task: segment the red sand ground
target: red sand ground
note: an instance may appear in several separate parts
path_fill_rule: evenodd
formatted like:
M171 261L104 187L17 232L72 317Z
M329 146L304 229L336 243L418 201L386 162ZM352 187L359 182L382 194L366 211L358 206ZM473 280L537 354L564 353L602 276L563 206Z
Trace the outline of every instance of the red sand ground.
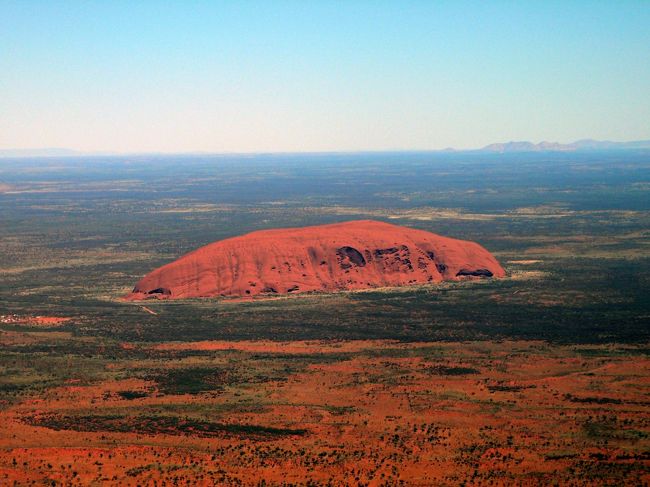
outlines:
M0 315L0 323L9 324L21 324L33 326L42 326L46 327L53 326L57 326L70 320L72 318L64 317L42 316L30 316L8 315Z
M219 392L194 395L167 395L158 390L155 382L132 378L61 386L24 399L0 410L0 485L155 485L330 485L334 486L453 485L647 485L650 481L648 383L650 360L605 347L584 348L549 346L539 342L400 344L392 342L331 342L345 351L362 353L326 358L320 342L234 342L236 357L243 369L255 363L257 351L265 349L286 361L286 350L299 350L314 357L314 364L281 380L234 384ZM83 425L71 422L64 427L38 426L31 418L52 415L92 417L111 414L128 422L143 415L179 415L237 424L305 429L306 434L263 438L242 434L207 437L180 430L157 434L137 429L123 433L103 427L91 432ZM179 350L205 350L208 343L217 349L225 342L174 343ZM123 371L156 363L133 363L127 360L112 365ZM120 391L143 391L143 396L128 400L119 396ZM468 373L445 373L443 368L468 367ZM181 359L173 367L192 365ZM243 350L255 351L242 357Z
M503 277L505 272L494 257L477 243L448 238L424 231L368 220L318 226L260 231L213 243L198 249L152 272L139 281L127 299L212 297L219 296L249 296L280 293L345 290L387 286L398 286L472 277Z

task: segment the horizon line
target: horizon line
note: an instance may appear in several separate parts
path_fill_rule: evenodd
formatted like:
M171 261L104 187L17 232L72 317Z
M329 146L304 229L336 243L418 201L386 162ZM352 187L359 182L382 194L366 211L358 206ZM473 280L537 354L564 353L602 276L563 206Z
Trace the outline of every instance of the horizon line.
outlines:
M535 143L528 140L510 140L506 142L495 142L479 147L458 149L453 147L420 149L416 148L357 149L325 150L292 150L230 151L162 151L134 151L84 150L61 147L21 148L0 148L0 158L44 157L94 157L155 156L248 156L271 155L302 155L352 154L395 153L456 153L479 152L497 153L510 152L567 152L579 150L591 150L588 146L584 148L577 145L583 143L595 145L600 144L610 144L614 147L594 147L595 150L622 149L629 144L646 144L650 149L650 139L639 139L623 141L583 138L568 143L550 142L545 140ZM534 150L518 149L509 149L508 146L516 146L518 143ZM644 150L647 147L631 147ZM495 149L501 145L503 150ZM547 143L551 148L544 147Z

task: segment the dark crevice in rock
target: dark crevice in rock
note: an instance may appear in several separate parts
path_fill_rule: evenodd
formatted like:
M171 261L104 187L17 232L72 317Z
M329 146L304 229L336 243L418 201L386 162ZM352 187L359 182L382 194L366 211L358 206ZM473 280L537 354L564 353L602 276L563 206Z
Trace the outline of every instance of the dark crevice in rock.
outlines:
M337 249L336 253L340 260L341 267L345 269L354 266L364 267L366 265L366 261L361 253L357 249L347 246Z
M162 288L157 288L149 291L145 294L153 294L172 295L171 290L161 287Z
M308 254L310 258L312 261L316 261L318 257L317 251L313 247L309 247L308 250Z
M465 276L486 277L492 277L493 273L487 269L480 269L472 270L462 269L456 274L457 278L459 276Z
M390 248L382 249L378 249L374 250L374 254L376 257L380 257L384 255L388 255L396 253L399 249L396 247L392 247Z

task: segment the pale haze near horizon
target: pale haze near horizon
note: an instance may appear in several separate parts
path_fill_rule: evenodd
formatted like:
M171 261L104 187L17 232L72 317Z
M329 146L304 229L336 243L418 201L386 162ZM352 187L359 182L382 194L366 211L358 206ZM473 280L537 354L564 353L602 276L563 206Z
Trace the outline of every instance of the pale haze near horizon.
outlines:
M67 148L84 151L149 152L257 152L320 151L466 149L506 140L558 141L565 143L584 138L619 140L650 139L650 2L383 2L379 1L275 2L57 2L0 0L0 149Z

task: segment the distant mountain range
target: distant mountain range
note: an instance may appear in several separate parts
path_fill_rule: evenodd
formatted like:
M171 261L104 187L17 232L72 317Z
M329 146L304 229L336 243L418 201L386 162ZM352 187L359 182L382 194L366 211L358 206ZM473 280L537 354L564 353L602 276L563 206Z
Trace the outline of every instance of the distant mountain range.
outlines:
M482 152L509 153L512 152L547 152L570 151L612 150L639 149L650 149L650 140L623 142L605 141L601 141L590 139L584 139L572 143L566 144L545 141L535 144L529 141L512 141L504 143L496 143L488 145L478 150Z
M568 144L544 141L537 144L529 141L514 141L490 144L480 149L473 150L448 148L431 152L470 152L503 153L549 152L594 151L641 149L650 149L650 140L631 141L627 142L603 141L588 139L584 139ZM209 152L190 152L173 154L157 153L135 153L123 154L112 152L86 152L63 148L42 148L40 149L0 149L0 158L51 157L76 157L140 155L185 155L211 155ZM365 151L344 151L346 153L363 152ZM214 152L212 155L225 155L227 154ZM227 153L231 155L236 155L239 153ZM375 152L385 152L383 151L371 151ZM274 153L264 153L269 155Z

